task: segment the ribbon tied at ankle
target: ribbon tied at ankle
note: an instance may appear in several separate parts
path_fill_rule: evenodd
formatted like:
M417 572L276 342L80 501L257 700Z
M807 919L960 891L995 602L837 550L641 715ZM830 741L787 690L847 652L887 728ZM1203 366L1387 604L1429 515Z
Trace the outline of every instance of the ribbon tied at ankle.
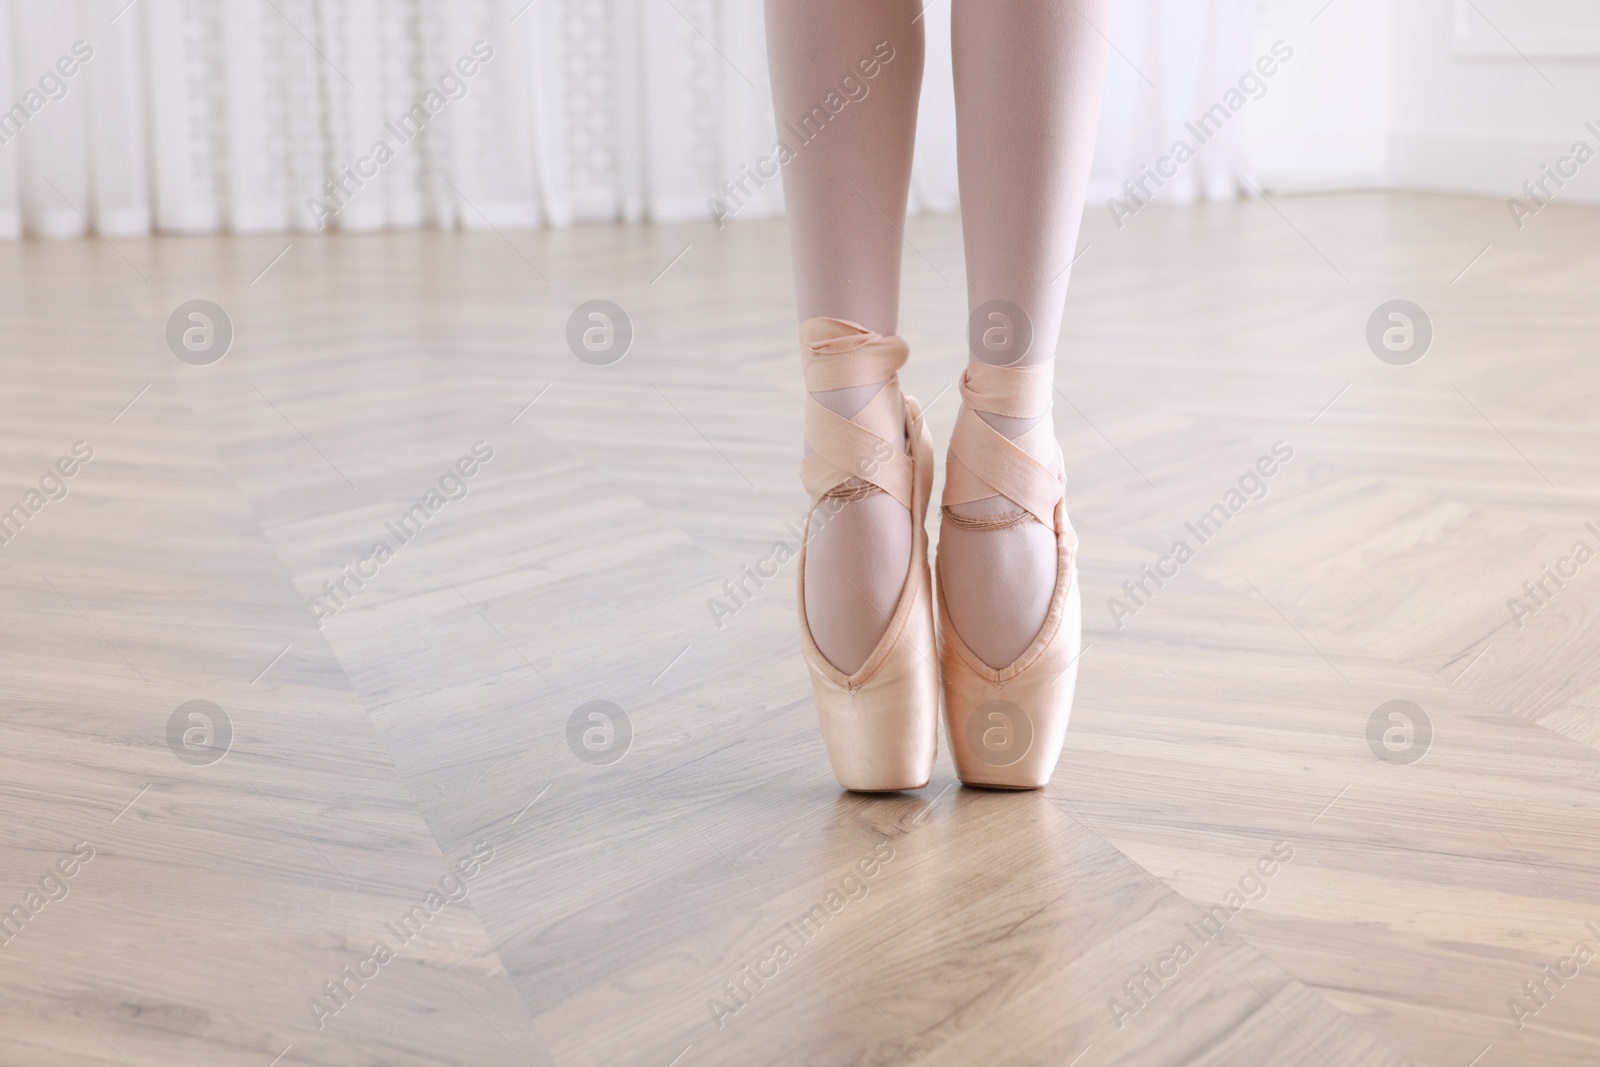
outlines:
M881 383L883 387L849 419L829 409L812 396L807 397L804 435L810 450L802 465L802 480L813 504L832 494L854 498L876 489L887 493L908 509L912 506L913 464L904 447L906 415L896 373L908 358L908 344L899 336L883 336L847 320L820 317L806 320L801 326L801 351L805 386L809 394Z
M962 376L960 387L962 403L952 435L942 505L946 508L999 495L1009 499L1047 527L1054 529L1056 505L1064 492L1064 480L1047 465L1052 458L1059 464L1060 454L1050 417L1053 367L1050 363L1002 367L973 361ZM1009 439L978 416L980 412L1021 419L1041 420L1019 436Z

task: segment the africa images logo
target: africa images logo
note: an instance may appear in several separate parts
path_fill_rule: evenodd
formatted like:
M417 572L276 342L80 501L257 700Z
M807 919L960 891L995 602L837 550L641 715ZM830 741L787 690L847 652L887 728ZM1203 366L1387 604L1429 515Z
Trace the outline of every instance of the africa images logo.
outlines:
M974 711L968 720L965 732L968 748L980 761L995 767L1011 766L1021 760L1031 748L1034 736L1033 723L1026 711L1015 703L997 698L982 705Z

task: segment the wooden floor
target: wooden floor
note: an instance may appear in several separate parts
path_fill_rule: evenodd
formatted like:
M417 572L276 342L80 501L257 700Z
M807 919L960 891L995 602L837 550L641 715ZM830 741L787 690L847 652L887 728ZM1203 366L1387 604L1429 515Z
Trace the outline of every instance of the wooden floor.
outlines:
M717 620L707 603L771 552L798 516L801 394L781 222L535 232L0 243L0 511L20 503L28 519L0 551L0 1065L963 1064L1513 1067L1600 1064L1600 567L1600 211L1553 206L1518 232L1495 201L1366 193L1142 212L1120 230L1091 208L1070 295L1055 414L1081 540L1086 646L1068 747L1049 790L1021 795L963 790L943 756L926 791L880 798L841 794L825 761L796 639L792 564ZM903 378L946 440L965 346L958 220L922 216L908 222L903 330L914 352ZM624 307L636 334L621 362L591 366L566 346L568 314L591 298ZM168 351L167 317L195 297L225 308L236 336L221 362L193 366ZM1374 308L1403 297L1427 311L1434 338L1420 363L1381 362L1365 339ZM1182 539L1193 556L1134 601L1124 593ZM59 482L45 475L81 441L93 457ZM1204 540L1188 527L1220 503L1228 520ZM1275 447L1293 454L1258 482L1245 477Z

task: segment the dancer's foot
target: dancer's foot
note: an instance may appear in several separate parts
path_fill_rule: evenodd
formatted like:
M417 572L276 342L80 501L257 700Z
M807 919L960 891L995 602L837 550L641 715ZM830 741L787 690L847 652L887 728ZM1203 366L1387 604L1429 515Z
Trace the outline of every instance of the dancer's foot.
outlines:
M905 403L891 368L881 382L812 391L809 396L822 408L859 429L851 431L868 446L849 479L825 492L810 512L807 568L803 582L805 609L814 640L825 658L844 675L853 674L862 666L882 638L905 584L912 550L911 511L868 479L888 457L890 447L907 452ZM809 464L813 453L809 442L805 449Z
M1003 788L1039 788L1049 780L1061 752L1071 708L1081 634L1079 597L1075 575L1076 539L1064 510L1060 451L1049 420L1051 365L1007 366L972 363L961 383L963 405L952 436L945 491L945 518L938 562L940 667L947 732L959 777L967 784ZM1045 548L1051 553L1048 577L1038 558ZM987 592L981 583L985 577L995 584Z
M900 395L895 372L907 358L905 342L839 319L813 318L802 324L803 361L810 400L806 420L807 456L801 473L813 506L799 563L801 642L825 744L839 783L852 790L883 791L919 788L927 783L937 748L938 686L925 520L932 480L932 441L915 400Z
M992 668L1000 669L1018 659L1040 631L1049 608L1056 581L1057 549L1055 532L1005 497L998 496L942 509L939 554L945 601L953 624L973 653Z
M911 514L905 506L869 484L853 478L832 495L823 498L811 513L804 595L806 614L819 650L842 674L854 674L866 661L883 636L905 583L912 550ZM834 408L842 415L853 414Z
M1013 663L1037 636L1049 610L1057 575L1056 530L1017 502L1000 494L945 505L941 510L939 557L944 598L952 624L970 650L988 666L999 669ZM1032 457L1052 479L1060 480L1059 453L1048 416L1018 417L978 410L970 413ZM946 465L955 455L953 444Z

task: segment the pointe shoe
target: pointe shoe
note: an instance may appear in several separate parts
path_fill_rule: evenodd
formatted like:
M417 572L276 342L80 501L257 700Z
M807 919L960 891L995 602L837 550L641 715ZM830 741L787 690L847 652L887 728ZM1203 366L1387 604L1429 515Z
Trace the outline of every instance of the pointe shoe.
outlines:
M811 501L798 564L798 599L802 652L810 674L821 731L836 778L845 789L866 792L911 790L927 785L937 751L938 685L925 519L932 485L932 439L916 400L904 396L903 424L910 453L861 425L862 416L876 408L878 416L901 399L895 372L907 360L907 345L900 337L884 337L843 319L811 318L801 325L802 355L808 392L887 382L855 419L845 419L808 397L805 434L811 450L801 471ZM883 491L909 509L914 534L908 572L888 627L862 666L851 675L842 674L817 648L806 616L804 588L807 548L817 504L826 497L848 498Z
M1038 418L1050 414L1051 367L1047 364L1005 367L973 362L961 380L962 405L953 434L943 504L947 507L1001 494L1057 534L1056 584L1042 628L1021 656L1001 670L986 665L963 642L951 620L940 576L937 596L944 717L958 776L967 785L1009 789L1040 789L1049 782L1063 747L1074 693L1081 640L1081 609L1076 570L1077 538L1064 509L1065 480L1035 458L1054 449L1058 469L1065 470L1049 418L1011 441L977 416L980 411L1018 418Z

